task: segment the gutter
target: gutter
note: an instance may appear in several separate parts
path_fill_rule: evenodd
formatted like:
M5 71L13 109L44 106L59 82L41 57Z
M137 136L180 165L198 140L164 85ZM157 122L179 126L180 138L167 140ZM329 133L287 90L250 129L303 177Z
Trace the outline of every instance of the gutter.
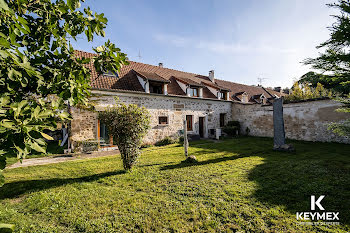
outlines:
M162 97L181 98L195 100L200 100L213 101L228 102L232 103L232 101L230 100L217 99L207 98L203 98L193 97L174 95L168 95L152 93L148 93L137 91L122 90L116 89L111 89L95 88L91 88L91 91L100 91L105 92L124 93L141 95L160 96Z

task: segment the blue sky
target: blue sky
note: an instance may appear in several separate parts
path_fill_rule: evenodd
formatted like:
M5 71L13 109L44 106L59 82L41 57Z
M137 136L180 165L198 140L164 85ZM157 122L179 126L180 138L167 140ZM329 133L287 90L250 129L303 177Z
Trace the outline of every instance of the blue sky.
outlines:
M308 57L316 57L319 51L315 47L329 37L328 27L335 21L330 14L337 14L336 10L325 6L331 1L317 0L190 0L181 0L177 1L159 0L87 0L82 6L88 5L94 11L104 14L109 19L105 38L96 38L93 43L89 43L82 38L72 44L75 48L86 51L92 51L90 47L101 45L108 39L115 43L123 52L127 53L130 60L156 65L161 61L165 67L206 75L209 70L215 70L215 76L218 78L251 85L257 85L259 77L264 78L263 86L275 86L290 87L295 79L309 71L309 67L303 65L299 62ZM138 58L139 50L142 57Z

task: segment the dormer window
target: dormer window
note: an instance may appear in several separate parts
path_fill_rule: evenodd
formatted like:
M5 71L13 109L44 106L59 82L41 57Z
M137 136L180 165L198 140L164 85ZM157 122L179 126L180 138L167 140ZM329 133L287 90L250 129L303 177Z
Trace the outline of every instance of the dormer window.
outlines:
M225 99L225 92L218 92L219 98L220 99Z
M107 71L108 72L104 72L103 75L104 76L114 77L118 77L118 76L117 72Z
M242 97L241 101L244 103L248 103L248 95L245 91L242 95Z
M187 92L188 96L193 97L198 97L199 96L198 93L198 88L187 88Z
M163 94L163 85L162 83L150 82L149 85L149 89L150 93L161 94Z

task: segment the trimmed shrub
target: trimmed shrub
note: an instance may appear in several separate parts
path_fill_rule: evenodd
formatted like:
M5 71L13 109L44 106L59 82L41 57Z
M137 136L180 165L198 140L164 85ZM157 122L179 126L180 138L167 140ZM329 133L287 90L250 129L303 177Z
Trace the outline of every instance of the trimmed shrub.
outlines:
M237 121L229 121L226 126L223 127L223 132L227 134L229 136L234 136L238 134L239 134L240 130L240 123Z
M99 118L101 122L107 125L108 129L117 145L121 155L123 162L123 166L125 170L130 170L135 163L137 159L140 154L140 148L142 144L142 139L146 134L150 126L150 115L147 109L143 107L139 107L134 104L127 105L119 102L115 106L107 108L104 112L99 112Z
M84 153L95 151L97 151L99 146L99 143L96 141L92 141L86 140L88 141L83 141L82 144L82 149Z
M165 138L155 143L155 146L163 146L175 143L177 141L169 137L165 137Z

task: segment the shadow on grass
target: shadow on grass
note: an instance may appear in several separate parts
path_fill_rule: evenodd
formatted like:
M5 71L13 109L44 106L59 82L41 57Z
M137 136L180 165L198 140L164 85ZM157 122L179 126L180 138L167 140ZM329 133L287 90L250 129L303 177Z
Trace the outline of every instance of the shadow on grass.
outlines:
M318 143L298 141L291 141L296 148L296 153L273 152L272 147L272 139L268 138L260 138L248 137L229 141L219 144L191 145L198 148L237 154L237 156L223 157L200 162L194 165L203 165L252 156L258 156L263 158L263 163L256 166L247 172L248 179L256 183L257 187L253 195L258 200L271 206L279 205L292 214L296 214L296 212L311 212L310 203L311 195L319 196L326 195L321 204L326 210L315 210L321 212L339 212L340 223L350 225L350 145L335 143ZM163 170L179 168L189 166L193 166L193 164L179 164L164 167Z
M237 159L247 157L252 155L250 154L245 155L241 154L243 155L238 155L222 157L217 158L213 159L206 160L204 161L200 161L196 163L189 163L184 161L178 164L168 165L161 168L159 169L162 170L168 170L180 168L195 166L207 165L208 164L218 163L231 160L235 160Z
M58 178L38 180L30 180L18 181L10 183L6 183L0 190L0 200L8 198L13 198L23 194L30 193L30 192L43 190L69 184L87 182L95 181L106 177L123 174L126 172L123 170L118 171L108 172L75 178Z

